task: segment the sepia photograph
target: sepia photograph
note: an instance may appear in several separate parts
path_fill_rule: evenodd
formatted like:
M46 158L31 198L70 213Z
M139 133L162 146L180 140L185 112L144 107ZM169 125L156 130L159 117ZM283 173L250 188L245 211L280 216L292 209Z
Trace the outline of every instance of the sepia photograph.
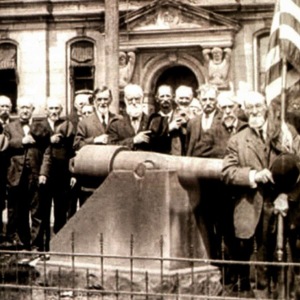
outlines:
M219 299L300 300L300 0L0 0L0 300L7 300L176 300Z

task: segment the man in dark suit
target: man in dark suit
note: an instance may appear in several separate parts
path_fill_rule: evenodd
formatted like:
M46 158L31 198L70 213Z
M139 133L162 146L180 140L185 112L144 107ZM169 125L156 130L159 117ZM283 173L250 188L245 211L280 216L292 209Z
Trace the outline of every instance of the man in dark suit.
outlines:
M77 151L85 145L92 144L99 144L106 145L108 140L107 130L111 123L120 117L114 114L109 111L109 107L112 101L112 94L109 88L105 86L102 86L94 91L92 98L95 109L95 111L92 115L87 118L82 119L78 124L74 142L74 150Z
M232 92L224 92L219 95L217 101L219 109L219 115L222 122L212 122L211 128L202 132L201 140L195 141L193 156L197 157L220 158L224 158L226 149L227 142L232 135L238 132L247 127L247 122L242 121L238 118L240 107L241 107L236 98Z
M110 89L104 85L94 91L92 96L92 100L94 107L94 112L89 116L81 120L78 124L73 146L73 150L77 151L86 145L106 145L108 142L108 136L107 131L111 123L115 122L121 117L109 111L109 107L112 101L112 94ZM78 195L80 206L83 205L87 198L93 193L94 189L101 184L103 179L93 178L86 179L77 177L77 185L79 188ZM70 216L75 213L76 209L75 206L75 202L72 202L70 209Z
M187 127L186 146L187 144L187 156L197 156L196 150L195 148L201 139L203 133L213 127L220 128L222 121L222 116L221 112L217 108L217 104L218 90L216 86L208 84L204 84L206 85L202 85L198 91L198 97L202 106L203 111L201 115L197 116L190 120Z
M230 188L220 181L202 180L200 184L204 187L201 191L201 203L199 209L199 213L203 213L203 218L208 231L211 253L212 257L217 259L228 258L230 259L233 246L233 224L232 220L233 210L233 202L230 196L227 196L231 194ZM193 154L195 157L218 158L223 159L225 155L226 147L229 138L233 135L247 127L248 124L238 119L240 105L232 92L224 92L218 96L218 105L220 112L221 122L213 122L211 128L202 132L201 137L195 144ZM230 283L231 278L231 268L225 266L226 271L225 283Z
M168 85L162 85L158 87L156 95L156 102L158 106L158 112L150 115L149 122L149 128L152 133L151 146L152 144L152 151L157 152L168 154L175 154L174 143L172 143L173 139L177 139L180 144L180 154L182 154L181 151L181 126L185 126L186 122L184 118L180 116L175 116L175 106L174 95L172 87ZM185 135L182 135L184 140Z
M8 192L8 215L7 234L9 242L16 246L21 246L27 249L31 249L32 244L34 244L40 225L38 187L39 184L44 184L49 176L50 158L49 152L45 151L49 144L49 132L39 121L31 119L34 110L34 106L28 98L20 98L18 101L18 107L19 119L8 124L5 128L5 133L9 140L8 152L10 157L10 164L8 168L7 176L9 189ZM31 217L31 223L29 220L29 214Z
M136 84L128 84L124 89L124 100L126 105L126 109L127 115L115 122L112 122L108 130L109 139L109 143L127 146L130 150L149 150L150 135L151 131L148 128L148 117L143 111L143 98L144 96L142 88Z
M281 210L282 205L277 204L283 199L279 199L274 200L272 192L274 185L274 181L272 173L270 169L274 161L280 153L291 153L299 155L300 147L300 138L294 128L285 124L281 125L278 119L273 117L273 111L267 105L264 96L256 92L248 92L244 97L244 101L245 113L248 119L248 127L230 138L228 144L223 164L222 177L226 184L233 184L239 186L234 189L238 192L232 197L235 199L233 216L236 241L234 257L235 260L249 261L254 249L254 236L256 242L258 253L258 258L267 261L273 260L273 243L274 239L269 235L271 222L270 222L274 208ZM250 269L248 265L237 267L237 276L241 279L240 290L246 293L251 293L250 278ZM266 277L266 270L260 268L259 276L258 280L259 288L265 288L267 283Z
M51 157L51 165L49 174L49 178L46 184L40 186L40 199L41 204L40 209L42 218L42 222L37 240L36 241L36 247L40 250L49 251L50 231L50 217L52 200L53 200L54 214L54 225L53 230L55 234L65 225L67 218L67 213L69 202L71 183L71 175L69 169L69 159L74 156L74 152L72 148L74 137L74 129L72 123L68 120L61 118L62 108L63 110L61 103L55 98L48 98L47 101L46 108L47 118L43 120L42 124L48 130L50 137L50 142L49 149Z
M4 226L2 217L3 213L1 212L5 209L6 205L5 202L7 198L7 169L9 162L8 152L6 151L1 151L0 156L0 167L1 165L0 172L0 240L1 242L4 238L4 234L3 229ZM11 99L6 96L1 95L0 98L0 134L2 134L4 130L5 127L12 121L10 117L10 114L12 106Z

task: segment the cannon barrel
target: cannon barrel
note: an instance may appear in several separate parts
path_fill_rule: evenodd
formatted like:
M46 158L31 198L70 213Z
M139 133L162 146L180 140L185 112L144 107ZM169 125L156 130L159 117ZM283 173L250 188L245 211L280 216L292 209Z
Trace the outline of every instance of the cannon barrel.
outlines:
M201 158L174 156L152 152L135 151L131 151L126 147L110 145L105 146L95 145L87 145L80 150L72 161L70 168L73 173L83 176L104 177L108 175L111 171L122 170L136 170L140 165L144 165L146 168L153 169L173 170L177 172L179 178L183 180L191 178L221 179L220 177L222 166L222 160L220 159Z

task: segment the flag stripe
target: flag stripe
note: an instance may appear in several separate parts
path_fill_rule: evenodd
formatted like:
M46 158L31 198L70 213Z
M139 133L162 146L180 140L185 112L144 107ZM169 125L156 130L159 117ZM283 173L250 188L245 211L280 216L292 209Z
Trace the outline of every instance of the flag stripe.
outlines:
M295 18L297 20L299 20L300 10L300 1L298 0L295 1L291 0L282 0L280 4L280 11L281 13L285 13L289 14Z
M281 94L282 88L282 57L285 56L288 62L289 69L288 67L286 82L286 88L289 88L300 80L300 0L277 0L274 13L270 35L269 44L269 50L266 57L266 97L269 104L273 99Z
M274 80L268 85L266 87L267 103L270 104L270 103L273 99L277 97L281 94L282 84L282 78L281 76ZM286 88L289 88L296 84L300 79L297 71L293 69L287 73L286 84Z

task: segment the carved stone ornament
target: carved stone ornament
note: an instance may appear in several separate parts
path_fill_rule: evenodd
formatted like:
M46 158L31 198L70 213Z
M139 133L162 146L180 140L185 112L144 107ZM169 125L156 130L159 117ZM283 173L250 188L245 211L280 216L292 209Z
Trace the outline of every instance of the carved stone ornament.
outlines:
M207 71L205 75L205 79L207 83L213 84L218 86L218 88L225 89L229 88L229 72L231 60L231 48L225 48L223 49L219 47L215 47L211 49L203 49L202 53L205 60L205 64Z
M176 8L172 7L164 7L157 10L155 14L152 14L143 19L139 21L139 25L135 23L130 26L132 30L157 30L166 29L187 28L201 28L202 26L201 21L192 19L192 16L186 17L181 11Z
M3 43L1 44L0 45L0 69L15 69L16 67L16 60L17 50L15 45L8 43Z
M74 65L78 65L87 64L89 65L94 63L94 50L93 45L91 42L85 41L80 41L75 43L74 43L71 48L71 64Z
M127 53L122 51L120 52L119 53L119 88L124 88L131 81L134 69L135 68L136 56L134 52L129 52Z

